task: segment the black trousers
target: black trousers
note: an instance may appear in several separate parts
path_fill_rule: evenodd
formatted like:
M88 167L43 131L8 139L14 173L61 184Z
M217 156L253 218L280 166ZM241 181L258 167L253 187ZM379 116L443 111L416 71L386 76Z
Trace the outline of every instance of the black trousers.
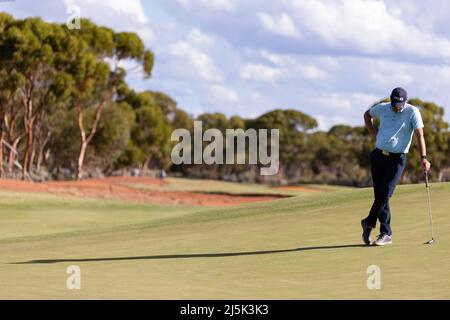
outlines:
M389 204L389 200L392 196L405 168L407 161L405 154L394 154L384 155L381 150L375 149L370 153L371 171L375 198L369 214L365 220L365 224L375 229L377 220L378 219L380 223L380 233L383 234L392 235L392 230L390 225L391 221L391 214Z

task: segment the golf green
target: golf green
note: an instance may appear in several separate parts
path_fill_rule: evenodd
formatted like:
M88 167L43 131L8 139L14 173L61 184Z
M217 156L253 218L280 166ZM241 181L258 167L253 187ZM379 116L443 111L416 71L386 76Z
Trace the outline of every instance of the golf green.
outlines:
M360 219L365 216L372 200L372 189L344 189L321 193L306 193L299 196L262 203L258 203L222 208L215 208L133 204L111 200L86 199L39 194L0 192L0 299L7 299L224 299L425 299L450 298L450 219L448 215L450 183L431 184L436 243L429 245L422 244L430 238L426 192L424 185L400 185L391 203L394 244L386 247L367 247L361 245ZM68 266L80 267L81 289L67 289ZM379 269L379 289L368 286L368 280L374 267Z

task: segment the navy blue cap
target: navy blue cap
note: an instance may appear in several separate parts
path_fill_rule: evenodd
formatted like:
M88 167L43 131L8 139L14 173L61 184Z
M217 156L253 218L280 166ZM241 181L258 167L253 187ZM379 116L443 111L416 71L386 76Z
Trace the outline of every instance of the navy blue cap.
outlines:
M408 98L406 90L400 87L398 87L394 89L393 90L390 97L391 101L391 105L396 108L400 108L404 106L405 105Z

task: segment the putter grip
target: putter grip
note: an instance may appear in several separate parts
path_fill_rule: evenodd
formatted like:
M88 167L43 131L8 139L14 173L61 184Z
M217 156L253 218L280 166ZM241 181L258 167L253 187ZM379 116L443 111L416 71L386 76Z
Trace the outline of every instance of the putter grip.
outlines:
M424 173L425 177L425 183L427 189L429 186L428 173L426 172Z

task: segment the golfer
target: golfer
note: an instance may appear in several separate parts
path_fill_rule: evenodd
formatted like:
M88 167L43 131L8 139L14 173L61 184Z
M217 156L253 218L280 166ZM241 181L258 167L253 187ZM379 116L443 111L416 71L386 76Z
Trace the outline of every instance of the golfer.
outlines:
M392 243L391 215L389 201L393 194L396 186L401 177L407 162L406 156L410 147L413 134L417 137L423 170L427 172L431 167L426 155L426 146L423 131L423 121L418 108L407 103L407 91L402 88L395 88L391 94L389 103L379 103L367 110L364 115L365 124L372 138L376 139L376 147L370 154L371 172L373 184L375 199L367 217L361 221L363 232L362 237L365 245L387 245ZM377 218L380 223L380 234L372 244L370 236L371 232L376 226ZM379 119L380 123L378 133L373 124L373 118Z

